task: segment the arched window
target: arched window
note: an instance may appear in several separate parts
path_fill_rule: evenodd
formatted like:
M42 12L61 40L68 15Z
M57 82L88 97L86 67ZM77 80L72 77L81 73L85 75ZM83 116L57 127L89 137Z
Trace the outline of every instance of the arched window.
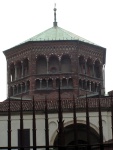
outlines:
M25 83L23 81L22 86L22 93L26 92L25 91Z
M57 57L55 56L51 56L49 59L49 73L58 73L59 71L59 61Z
M22 65L20 61L19 62L18 61L16 65L17 71L17 79L21 78L22 72Z
M56 80L56 88L59 88L60 80L58 77Z
M64 77L62 80L62 87L65 88L67 87L67 81Z
M30 89L30 81L27 81L26 86L26 91L29 91Z
M95 62L94 69L95 73L95 77L100 78L102 74L101 66L99 61L97 59Z
M71 88L73 87L73 82L72 78L69 78L68 83L68 87Z
M95 83L95 92L97 92L97 83Z
M29 62L27 58L23 60L23 76L27 76L29 73Z
M83 80L83 89L87 90L86 89L86 82L87 81Z
M94 92L94 84L95 83L91 82L91 91Z
M11 82L15 80L15 67L13 62L10 66L10 80Z
M22 93L21 92L21 86L22 85L18 84L18 94Z
M62 55L61 62L61 71L62 73L71 72L71 60L69 56L68 55L64 55L63 57Z
M10 96L13 96L13 87L11 85L10 90Z
M48 88L52 88L53 86L53 81L54 80L50 79L48 81Z
M46 57L44 56L39 56L37 59L36 67L37 69L37 74L46 74L47 72L47 64Z
M101 84L99 83L97 87L97 92L100 92L101 88Z
M93 76L93 63L92 59L88 58L87 63L87 75L92 76Z
M87 90L90 90L90 83L91 82L87 81Z
M17 93L17 86L15 84L14 89L14 95L18 94Z
M85 74L85 60L83 56L80 56L79 59L79 73Z
M38 78L35 82L35 88L38 89L40 88L40 80Z
M79 79L79 88L83 88L82 85L82 81L83 80Z
M47 83L45 79L43 79L42 82L42 88L47 88Z

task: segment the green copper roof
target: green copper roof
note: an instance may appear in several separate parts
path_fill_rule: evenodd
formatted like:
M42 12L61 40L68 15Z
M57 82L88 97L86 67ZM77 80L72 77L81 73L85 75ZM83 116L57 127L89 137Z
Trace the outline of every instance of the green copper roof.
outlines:
M97 45L79 36L68 31L57 26L53 26L53 27L48 29L41 33L25 41L25 42L32 41L48 41L63 40L76 40L85 42L90 44Z

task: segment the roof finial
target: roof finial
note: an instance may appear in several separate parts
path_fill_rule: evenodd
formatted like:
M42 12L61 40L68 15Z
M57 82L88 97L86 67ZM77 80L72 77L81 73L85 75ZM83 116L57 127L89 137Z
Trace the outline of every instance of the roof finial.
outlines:
M56 27L57 26L56 17L56 9L57 11L56 6L56 2L54 5L54 10L53 8L54 12L54 19L53 26Z

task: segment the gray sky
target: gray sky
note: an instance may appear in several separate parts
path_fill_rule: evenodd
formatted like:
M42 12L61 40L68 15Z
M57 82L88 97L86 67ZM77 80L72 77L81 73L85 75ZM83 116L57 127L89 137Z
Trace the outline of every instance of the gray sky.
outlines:
M113 89L113 66L112 68L113 60L113 37L112 39L113 33L113 0L55 0L57 1L51 0L0 0L0 69L1 67L0 76L0 101L4 101L7 96L6 65L6 61L4 56L2 52L3 51L12 47L47 29L53 26L53 16L54 18L53 12L54 4L56 1L57 13L57 21L59 26L78 35L95 43L107 49L106 58L106 64L105 69L106 67L105 81L106 93Z

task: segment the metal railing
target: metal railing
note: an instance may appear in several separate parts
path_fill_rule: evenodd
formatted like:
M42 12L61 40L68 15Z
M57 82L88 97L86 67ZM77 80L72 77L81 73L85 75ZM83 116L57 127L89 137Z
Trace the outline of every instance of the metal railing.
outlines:
M23 99L17 100L9 98L5 101L0 103L0 113L1 115L5 113L7 113L8 117L7 121L8 127L7 126L8 133L7 131L8 142L6 147L0 147L0 149L10 149L8 150L15 149L23 149L21 150L34 149L32 150L40 149L42 148L47 150L52 149L59 149L59 150L63 149L67 150L76 149L80 150L83 149L89 149L87 150L94 149L98 150L109 149L109 150L113 149L113 136L111 141L106 143L103 142L103 137L102 116L102 111L111 111L111 120L112 136L113 134L113 103L112 96L110 97L96 98L87 98L87 94L85 98L81 99L77 98L69 99L61 99L60 94L60 90L58 99L54 100L47 100L47 98L45 98L45 100L38 101L40 100L34 100L34 98L31 100L21 100ZM74 131L74 144L72 145L65 145L65 137L64 128L63 113L67 111L68 113L68 111L73 113L73 118L74 128L73 133ZM53 146L49 145L49 139L48 118L48 114L53 112L51 111L54 111L54 113L58 113L58 141L57 145L53 145ZM25 111L29 111L32 115L33 141L33 145L28 147L24 145L23 140L24 121L23 117ZM40 146L36 145L36 140L37 142L36 135L36 113L40 112L40 111L45 114L45 145ZM85 114L86 112L86 130L87 144L80 144L78 143L77 130L77 120L76 113L82 110ZM11 135L12 130L11 123L11 114L15 112L19 112L20 118L20 146L13 147L11 143L12 143ZM98 143L91 144L90 139L90 120L89 113L90 111L94 111L98 112L99 128L99 139Z

